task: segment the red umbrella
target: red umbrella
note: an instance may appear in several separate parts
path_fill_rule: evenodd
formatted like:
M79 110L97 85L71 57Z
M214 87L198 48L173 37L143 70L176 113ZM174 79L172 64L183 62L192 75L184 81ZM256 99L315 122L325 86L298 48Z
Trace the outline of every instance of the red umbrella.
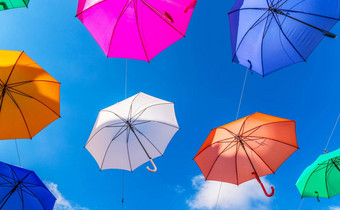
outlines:
M268 198L274 194L274 188L272 187L272 193L268 195L259 177L274 173L287 158L298 149L295 130L295 121L284 119L260 113L256 113L246 117L214 129L213 129L194 159L198 165L206 179L230 183L238 185L252 179L256 178L261 185Z

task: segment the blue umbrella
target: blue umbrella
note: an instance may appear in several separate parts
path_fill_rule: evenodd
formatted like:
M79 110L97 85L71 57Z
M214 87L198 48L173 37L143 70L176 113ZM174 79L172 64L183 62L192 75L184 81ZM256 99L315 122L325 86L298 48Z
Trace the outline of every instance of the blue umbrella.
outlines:
M229 13L231 36L233 61L247 67L256 72L264 76L282 68L300 62L305 62L312 52L325 36L335 38L338 36L328 31L340 20L340 0L241 0L237 0L233 7Z
M4 163L0 161L0 209L5 210L25 209L30 210L52 210L56 199L33 171L28 170Z

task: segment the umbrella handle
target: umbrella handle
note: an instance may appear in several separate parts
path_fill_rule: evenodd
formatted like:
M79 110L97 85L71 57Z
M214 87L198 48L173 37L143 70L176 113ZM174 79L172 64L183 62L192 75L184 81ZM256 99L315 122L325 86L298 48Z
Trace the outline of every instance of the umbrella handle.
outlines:
M154 169L150 169L147 165L147 170L151 172L156 172L157 171L157 167L154 163L152 159L150 159L151 164L153 165Z
M320 202L319 195L319 194L316 190L315 192L317 196L316 199L317 197L318 202Z
M4 10L7 10L8 8L7 4L4 2L0 2L0 5L3 6Z
M274 189L275 188L271 186L271 192L272 193L268 194L263 184L257 174L253 172L252 174L256 175L255 176L255 177L260 184L263 190L265 195L268 197L272 197L273 196L275 191Z
M197 1L198 0L194 0L194 2L193 0L185 10L184 12L187 13L187 11L191 8L192 8L196 5Z

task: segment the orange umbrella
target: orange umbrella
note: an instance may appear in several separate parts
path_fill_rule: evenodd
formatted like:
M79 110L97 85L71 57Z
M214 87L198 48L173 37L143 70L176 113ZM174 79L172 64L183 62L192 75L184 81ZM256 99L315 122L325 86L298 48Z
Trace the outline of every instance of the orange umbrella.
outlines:
M51 76L23 52L15 51L10 51L0 50L0 139L30 139L49 124L60 117L59 93L60 87L60 83Z
M295 121L284 119L260 113L256 113L246 117L214 129L213 129L194 159L198 165L206 179L230 183L238 185L249 180L256 178L261 185L268 198L274 194L274 188L272 187L272 193L268 194L260 180L259 177L274 173L283 162L293 153L298 149L295 130Z

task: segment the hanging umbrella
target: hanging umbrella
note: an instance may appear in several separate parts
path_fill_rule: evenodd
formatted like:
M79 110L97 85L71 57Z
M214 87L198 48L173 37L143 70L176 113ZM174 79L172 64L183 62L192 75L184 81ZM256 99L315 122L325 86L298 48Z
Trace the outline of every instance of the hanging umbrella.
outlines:
M321 155L317 160L305 169L297 181L296 186L300 193L302 198L307 197L316 197L319 202L319 197L328 198L332 197L340 193L340 149L333 152Z
M0 3L0 11L11 9L15 8L28 7L29 1L31 0L1 0Z
M59 96L60 83L57 81L45 71L29 57L24 52L0 50L0 139L30 139L46 126L55 120L60 117Z
M139 93L123 101L100 111L94 127L85 147L90 152L97 162L101 170L106 169L122 169L132 171L145 162L150 161L154 167L152 170L148 168L149 171L155 172L157 169L152 159L162 156L169 142L179 128L176 119L174 109L174 104L148 95L143 93Z
M83 23L98 43L104 52L108 57L113 57L128 58L149 61L155 56L169 46L178 40L184 37L196 2L196 0L79 0L77 13L76 17Z
M274 188L272 187L272 193L268 195L259 177L274 173L283 162L293 153L298 149L295 131L295 121L284 119L260 113L256 113L246 117L214 129L213 129L205 142L196 155L194 159L201 170L206 180L212 180L230 183L238 185L252 179L256 178L261 185L266 195L271 197L274 193Z
M309 56L325 36L333 38L337 36L329 31L338 21L340 17L340 0L310 0L306 1L286 0L260 0L256 1L250 0L237 0L233 7L229 13L233 61L247 67L264 76L284 67L300 62L306 61Z
M23 209L24 210L52 210L56 199L33 171L28 170L4 163L0 161L0 209L5 210Z

